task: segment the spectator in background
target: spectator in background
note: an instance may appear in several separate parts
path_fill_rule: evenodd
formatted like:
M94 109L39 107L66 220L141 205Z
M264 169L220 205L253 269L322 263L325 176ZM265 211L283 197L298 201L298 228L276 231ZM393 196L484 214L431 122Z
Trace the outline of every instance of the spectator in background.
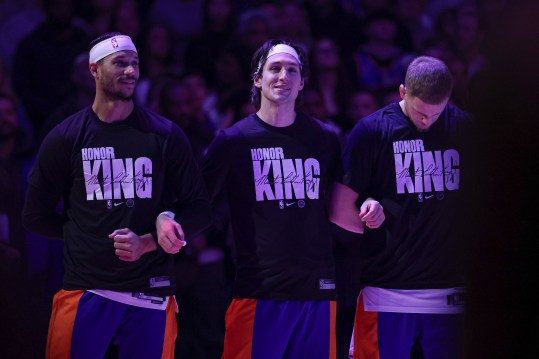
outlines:
M366 38L366 42L361 45L359 49L354 55L354 61L358 79L358 85L365 88L373 91L398 86L406 70L407 66L413 58L411 54L406 52L400 46L397 40L398 31L400 26L397 18L387 11L381 11L372 14L366 19L364 25Z
M16 51L20 41L33 31L45 20L46 16L43 10L42 0L13 0L8 2L8 10L4 12L0 16L5 15L2 21L0 21L0 57L5 63L11 72L13 68L13 62Z
M418 51L421 55L433 57L437 58L445 62L457 55L456 54L455 49L451 40L447 37L437 35L427 39L419 46Z
M40 134L43 124L51 113L67 98L72 90L71 81L71 67L77 55L85 49L88 39L88 35L74 23L74 15L73 0L44 0L44 6L47 18L41 25L20 42L16 52L12 76L14 89L21 100L32 124L34 133Z
M190 142L196 162L200 163L205 152L208 146L213 139L215 132L214 128L207 118L202 107L203 101L200 97L200 90L196 91L196 86L200 86L196 81L195 74L189 74L191 77L182 77L178 79L173 79L169 81L162 87L159 104L160 113L168 118L182 128Z
M455 47L457 45L454 43L456 35L456 12L455 8L447 8L440 12L435 19L434 25L435 35L433 36L439 37L446 40L450 42L451 46Z
M360 3L360 9L359 16L362 20L366 18L371 14L383 10L389 9L391 6L391 0L362 0Z
M380 103L382 107L383 107L387 106L391 104L400 102L402 99L399 93L394 90L390 89L382 89L377 92L378 94Z
M188 71L195 70L204 74L206 83L211 87L215 86L216 72L214 64L216 59L224 47L228 45L234 38L236 27L236 18L231 0L205 0L203 7L203 25L201 33L191 38L188 45L186 55L185 66Z
M482 21L479 16L479 11L474 1L466 1L456 9L456 21L455 42L458 52L466 61L468 65L468 78L471 78L484 69L486 65L484 56L482 52L483 39L485 34Z
M142 106L150 106L150 92L153 86L163 80L172 76L178 76L181 71L179 64L174 61L173 52L172 34L166 26L162 24L151 24L144 33L144 38L140 56L144 61L141 65L142 73L141 78L135 92L135 98L138 104Z
M3 289L0 298L0 317L2 321L0 328L0 334L2 341L0 348L0 354L2 358L30 357L30 347L26 341L36 339L27 335L30 331L29 321L36 318L30 319L29 312L34 312L27 307L31 301L30 296L34 295L29 289L26 234L22 226L21 217L24 195L24 176L33 148L28 146L24 133L19 127L16 109L16 101L9 95L0 92L0 279Z
M77 2L76 5L77 13L85 22L86 31L93 36L99 34L104 33L111 30L111 26L114 14L119 0L92 0L86 1Z
M346 113L347 125L345 129L346 132L350 131L356 122L376 111L380 107L378 100L376 96L373 92L366 90L357 90L351 94L346 109Z
M142 13L140 10L138 0L117 0L115 6L112 16L111 15L110 31L117 31L127 35L128 36L138 43L142 42L142 29L145 23L141 17Z
M214 87L209 89L209 92L206 107L211 122L216 129L226 128L235 122L234 115L235 110L238 103L242 103L249 98L249 87L247 86L249 75L245 70L248 63L245 61L246 57L246 48L236 45L230 45L222 49L215 62L216 79Z
M337 44L328 37L318 39L314 41L310 55L310 60L312 71L310 82L312 87L316 87L320 92L329 115L336 120L342 126L342 118L346 101L355 82L352 74L354 73L350 64L346 62L340 54Z
M394 12L405 29L408 37L400 40L400 46L405 50L409 52L415 52L420 47L424 40L432 36L434 23L427 11L428 0L396 0L395 8ZM402 43L404 39L408 43Z
M305 112L310 116L328 125L335 133L338 137L341 145L343 147L345 138L344 138L342 129L332 118L329 114L322 96L322 92L317 88L313 87L307 87L303 92L303 107Z
M363 38L361 24L359 18L354 15L344 11L342 7L338 1L330 0L306 0L304 5L309 19L311 32L313 38L320 38L324 37L332 39L338 46L340 53L343 58L347 58L356 50Z
M34 150L25 139L26 134L20 129L16 109L16 102L12 97L6 94L0 93L0 169L1 173L0 177L1 189L0 198L0 244L6 245L18 253L17 257L21 260L22 267L17 269L22 273L26 271L26 262L22 259L26 258L26 243L21 221L22 206L23 202L24 165L25 161L28 161Z
M88 64L89 60L88 53L85 52L78 55L73 64L71 71L71 82L73 89L68 96L50 115L42 126L42 130L38 138L38 142L41 143L42 139L47 135L49 131L66 118L71 115L92 104L95 96L95 82L88 70Z
M469 107L469 91L470 81L468 67L468 63L461 57L456 55L447 59L446 63L452 74L454 81L453 91L451 97L450 101L454 104L462 108L467 110Z
M16 107L18 128L25 133L25 140L27 143L26 147L34 147L35 138L33 130L32 125L29 120L25 110L21 104L19 99L17 95L13 89L11 77L8 68L0 57L0 92L5 96L9 97L14 102Z
M277 29L277 24L273 22L269 14L261 9L255 9L248 10L241 14L238 22L237 33L241 45L244 49L245 63L249 60L248 56L252 55L262 44L273 36Z
M149 10L150 17L149 20L154 23L160 23L166 25L170 30L173 36L172 42L174 46L173 52L175 61L184 69L185 67L185 60L187 48L190 39L200 34L203 29L203 10L204 0L155 0L152 4Z
M309 20L303 6L301 4L294 2L284 2L281 6L279 15L277 20L279 24L279 29L277 35L281 38L297 44L307 51L311 48L312 40Z

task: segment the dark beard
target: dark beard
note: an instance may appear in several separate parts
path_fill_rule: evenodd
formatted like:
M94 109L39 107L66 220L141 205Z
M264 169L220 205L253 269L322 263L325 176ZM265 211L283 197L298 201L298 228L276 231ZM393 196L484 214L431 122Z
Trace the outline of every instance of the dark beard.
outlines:
M117 91L116 92L107 90L108 89L104 89L103 91L108 99L114 100L117 101L131 102L133 100L134 94L134 90L131 95L127 96L123 95L121 92Z
M118 91L112 90L114 87L114 83L115 82L110 79L106 78L101 78L102 89L106 97L107 98L114 101L120 101L129 102L133 99L137 82L135 82L135 85L132 94L128 96L123 95L118 89Z

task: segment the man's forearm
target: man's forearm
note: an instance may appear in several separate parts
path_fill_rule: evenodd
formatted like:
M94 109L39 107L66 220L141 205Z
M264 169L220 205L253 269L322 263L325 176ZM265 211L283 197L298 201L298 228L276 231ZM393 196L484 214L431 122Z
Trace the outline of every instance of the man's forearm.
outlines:
M22 215L22 221L25 228L31 232L45 237L57 239L62 239L63 233L63 225L66 220L65 216L59 214L56 210L57 199L52 195L44 191L41 191L31 186L29 186L27 195Z

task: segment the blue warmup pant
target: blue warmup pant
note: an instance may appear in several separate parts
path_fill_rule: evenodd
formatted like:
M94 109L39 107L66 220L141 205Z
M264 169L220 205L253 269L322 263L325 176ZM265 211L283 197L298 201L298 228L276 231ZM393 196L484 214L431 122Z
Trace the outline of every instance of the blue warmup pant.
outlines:
M174 347L177 331L175 312L175 301L170 298L166 310L151 309L133 306L113 301L93 293L80 290L72 291L61 290L55 295L49 328L46 353L46 359L96 359L103 358L110 344L114 344L121 359L174 359Z

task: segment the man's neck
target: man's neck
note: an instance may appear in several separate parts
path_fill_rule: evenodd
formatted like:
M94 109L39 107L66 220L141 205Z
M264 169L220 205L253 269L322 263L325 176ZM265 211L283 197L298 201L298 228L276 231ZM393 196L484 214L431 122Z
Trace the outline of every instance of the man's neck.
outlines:
M292 125L294 122L296 117L296 113L294 109L294 103L277 105L271 105L263 103L257 114L263 121L272 126L279 127L286 127Z
M401 109L405 116L409 118L408 114L407 113L405 101L404 99L399 102L399 107L400 105Z
M112 100L101 99L97 95L92 106L92 109L96 114L100 120L104 122L111 123L125 120L129 116L133 110L134 104L132 100L128 101Z

